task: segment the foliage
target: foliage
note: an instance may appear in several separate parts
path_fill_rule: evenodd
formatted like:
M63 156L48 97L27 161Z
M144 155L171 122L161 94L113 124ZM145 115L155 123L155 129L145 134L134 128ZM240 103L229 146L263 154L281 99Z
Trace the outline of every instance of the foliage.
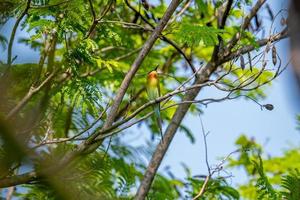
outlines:
M177 36L182 43L186 43L188 46L199 45L202 41L204 46L212 46L218 43L218 36L224 31L220 30L219 30L213 27L202 26L196 25L187 24L183 23L180 28L177 34Z
M242 151L238 157L238 159L230 159L229 167L244 167L250 180L248 183L240 185L239 188L240 194L246 199L297 199L299 192L299 174L298 170L300 166L297 161L300 157L300 151L296 148L285 151L283 156L277 157L273 157L266 159L262 159L261 154L263 153L260 145L253 140L249 139L243 135L236 142L239 148L247 148L247 151Z
M295 170L291 170L289 174L288 174L282 178L282 187L287 190L285 191L283 191L282 194L283 198L289 200L295 200L300 198L300 190L299 192L300 184L300 174L298 169L296 168Z
M229 184L225 178L219 177L221 178L210 179L210 180L206 188L204 195L199 199L213 199L211 200L221 199L236 200L240 199L240 195L238 191ZM199 191L199 187L200 188L204 185L204 180L202 179L189 177L188 180L188 185L192 187L192 191L188 191L191 197L192 196L196 196Z
M259 200L264 199L275 199L273 200L279 199L277 194L272 186L269 181L267 177L264 172L263 165L263 163L261 158L259 155L259 162L253 161L253 163L254 167L259 175L259 177L255 186L257 189L258 198Z

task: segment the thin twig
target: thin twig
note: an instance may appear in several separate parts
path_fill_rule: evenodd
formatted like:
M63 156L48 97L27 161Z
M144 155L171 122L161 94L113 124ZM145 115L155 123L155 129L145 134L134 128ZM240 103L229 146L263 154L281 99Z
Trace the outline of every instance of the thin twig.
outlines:
M114 1L112 0L110 0L108 4L103 11L100 17L98 18L96 18L96 14L91 0L89 0L89 3L91 10L93 18L93 21L91 26L90 26L89 30L84 38L85 39L89 38L95 29L97 25L105 16L111 8L111 5L112 7Z
M210 175L207 175L203 184L199 192L193 199L194 200L198 199L200 197L204 194L205 188L206 188L209 181L211 177Z
M211 171L208 160L208 150L207 141L207 137L208 133L205 133L203 122L200 114L199 116L201 124L202 133L204 142L205 154L205 159L206 165L208 172L209 175L211 175Z
M247 15L242 25L241 26L241 31L244 31L249 25L251 21L258 11L262 6L265 2L267 0L258 0L254 6L251 10L249 14ZM241 32L239 32L235 34L235 35L228 44L225 51L228 55L230 51L235 45L239 40L241 37Z
M32 9L41 9L53 7L59 6L66 3L70 2L72 0L66 0L55 4L41 5L43 6L39 5L37 6L33 5L29 7Z
M29 8L30 8L31 0L27 0L27 2L26 6L24 10L21 14L17 19L12 30L12 31L8 46L7 61L7 69L8 71L12 63L12 49L15 36L17 29L19 25L19 24L23 18L28 12Z
M7 114L6 119L6 120L10 119L20 111L29 101L33 96L37 93L49 82L53 79L56 73L56 71L55 71L46 78L39 86L35 87L30 87L29 91L27 93L17 105Z
M94 127L102 118L106 112L109 107L109 102L108 102L104 109L96 119L87 127L83 130L71 137L67 138L55 138L51 140L47 140L48 137L45 136L44 140L43 140L37 145L32 148L35 149L41 146L48 144L53 144L62 143L75 140L76 139L80 136L82 135Z
M11 200L13 196L13 194L16 188L14 187L16 186L11 186L13 187L9 187L7 192L6 199L7 200Z
M203 184L201 188L200 189L199 193L192 199L195 200L201 197L204 193L209 181L211 178L215 173L220 171L223 170L223 166L225 162L229 159L229 157L236 153L241 151L242 150L238 149L234 151L229 153L226 157L222 159L220 163L212 170L211 174L207 175Z
M179 12L170 20L168 24L171 24L172 23L186 11L189 7L192 2L192 0L187 0L185 4Z

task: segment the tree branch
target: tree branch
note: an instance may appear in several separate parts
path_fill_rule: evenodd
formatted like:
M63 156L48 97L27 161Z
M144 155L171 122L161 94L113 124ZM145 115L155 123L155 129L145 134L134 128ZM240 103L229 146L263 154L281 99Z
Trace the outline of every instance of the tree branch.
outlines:
M241 33L243 31L248 27L251 21L261 7L265 2L267 0L258 0L255 5L251 10L249 14L246 17L242 25L241 26L241 32L235 33L235 35L228 44L225 50L227 54L229 54L229 50L231 50L239 40L241 37Z
M229 153L213 170L209 175L207 175L203 184L199 192L193 199L194 200L195 200L201 197L204 193L209 181L215 173L221 171L223 168L223 166L226 161L230 156L236 153L241 151L242 150L238 149L234 151Z
M23 184L28 183L34 180L36 180L37 176L37 173L33 171L34 172L30 172L18 175L12 176L5 178L1 179L0 182L0 188L10 187L11 186Z
M33 96L41 90L48 82L52 80L52 79L55 75L56 72L54 72L51 74L37 87L32 86L27 93L17 105L7 114L6 119L7 120L11 119L14 115L20 111L28 102L32 97Z
M15 24L14 25L9 42L8 47L7 64L7 69L9 69L12 63L12 48L16 32L19 25L19 24L23 18L27 13L30 7L31 1L32 0L28 0L26 6L24 10L21 14L17 19Z
M275 42L288 37L288 28L285 28L284 30L267 38L256 41L257 45L260 47L264 46L270 42ZM256 48L255 46L251 45L247 45L231 53L225 57L223 58L223 62L226 61L228 61L240 56L240 55L245 54L249 52L250 52Z
M11 186L13 187L9 187L8 190L6 197L6 200L11 200L13 196L13 194L16 188L14 187L16 186Z
M104 10L100 17L97 20L96 15L96 14L91 0L89 0L89 3L93 18L93 21L91 27L90 27L88 32L84 38L85 39L89 38L95 29L97 25L103 18L108 12L110 9L114 1L112 0L110 0L109 4L108 5Z

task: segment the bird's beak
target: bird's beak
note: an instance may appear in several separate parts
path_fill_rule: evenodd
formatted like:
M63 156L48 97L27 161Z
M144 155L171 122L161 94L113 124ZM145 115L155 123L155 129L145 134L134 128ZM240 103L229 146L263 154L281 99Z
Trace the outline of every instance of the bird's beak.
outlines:
M159 66L160 65L157 65L154 70L154 71L158 71L157 70Z

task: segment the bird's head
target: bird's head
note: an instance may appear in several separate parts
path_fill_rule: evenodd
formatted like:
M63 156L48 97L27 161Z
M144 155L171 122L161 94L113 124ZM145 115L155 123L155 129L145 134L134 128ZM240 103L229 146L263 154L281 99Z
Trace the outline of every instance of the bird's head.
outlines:
M156 70L154 70L148 73L148 79L157 79L158 75L158 74Z
M160 65L157 65L154 70L150 71L148 74L148 78L151 79L157 79L158 78L158 74L157 70L159 66Z

